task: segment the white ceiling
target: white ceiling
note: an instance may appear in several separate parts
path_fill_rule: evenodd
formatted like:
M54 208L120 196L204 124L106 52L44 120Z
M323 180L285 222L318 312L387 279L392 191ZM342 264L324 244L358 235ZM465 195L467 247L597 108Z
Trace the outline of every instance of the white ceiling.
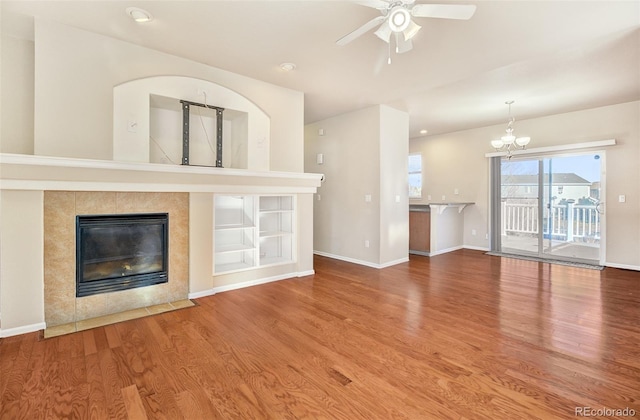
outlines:
M477 11L469 21L416 18L422 29L414 39L414 49L404 54L392 54L392 64L387 64L388 46L371 32L342 47L336 46L335 41L379 14L377 10L344 1L52 1L2 0L2 29L5 34L22 37L33 37L33 16L43 17L300 91L305 92L305 122L309 123L375 104L386 104L410 112L410 137L419 136L419 129L428 129L430 135L506 122L508 108L503 102L514 99L513 114L520 120L640 99L640 0L616 1L460 1L436 0L435 3L477 4ZM127 6L143 7L154 15L154 21L137 25L124 13ZM298 67L288 74L279 68L281 62L294 62Z

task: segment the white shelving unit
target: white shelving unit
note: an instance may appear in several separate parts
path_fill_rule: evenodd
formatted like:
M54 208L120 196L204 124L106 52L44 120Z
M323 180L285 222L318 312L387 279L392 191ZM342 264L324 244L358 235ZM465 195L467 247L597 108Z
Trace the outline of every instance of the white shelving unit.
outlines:
M238 196L216 195L214 199L214 273L219 273L254 268L257 262L257 245L256 236L257 228L255 222L255 196Z
M242 196L220 195L214 195L214 274L220 274L291 262L295 260L294 247L294 196L260 196L246 195Z
M261 266L289 262L293 260L293 196L260 196L259 201L259 261Z

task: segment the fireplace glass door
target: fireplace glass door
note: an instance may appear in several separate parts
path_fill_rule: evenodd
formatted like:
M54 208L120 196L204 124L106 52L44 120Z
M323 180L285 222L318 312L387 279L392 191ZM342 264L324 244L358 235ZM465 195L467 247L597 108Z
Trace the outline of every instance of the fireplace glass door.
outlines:
M77 284L76 293L77 297L129 289L168 282L168 214L142 214L77 216L77 225L76 234Z

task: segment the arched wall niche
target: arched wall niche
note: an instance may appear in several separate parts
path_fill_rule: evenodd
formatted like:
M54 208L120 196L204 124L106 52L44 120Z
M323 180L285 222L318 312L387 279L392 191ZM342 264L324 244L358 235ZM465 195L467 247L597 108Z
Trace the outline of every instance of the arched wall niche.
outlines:
M130 81L114 87L113 156L114 161L173 164L181 164L182 152L182 124L183 118L180 100L202 103L223 108L223 167L264 171L269 170L270 129L270 117L247 98L227 88L209 81L181 76L157 76ZM190 165L215 166L216 119L213 111L192 105L190 115Z

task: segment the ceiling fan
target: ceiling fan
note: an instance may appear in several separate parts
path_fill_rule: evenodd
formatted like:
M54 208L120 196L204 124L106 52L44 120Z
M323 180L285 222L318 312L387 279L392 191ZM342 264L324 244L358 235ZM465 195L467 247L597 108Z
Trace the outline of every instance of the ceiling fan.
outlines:
M377 9L381 12L381 16L376 17L350 33L339 39L336 43L341 46L345 45L379 25L375 35L384 41L390 44L391 36L394 35L396 44L396 53L403 53L412 49L412 39L422 27L413 21L411 17L422 17L467 20L472 17L476 9L476 5L434 4L415 4L415 0L363 0L355 2L361 5Z

